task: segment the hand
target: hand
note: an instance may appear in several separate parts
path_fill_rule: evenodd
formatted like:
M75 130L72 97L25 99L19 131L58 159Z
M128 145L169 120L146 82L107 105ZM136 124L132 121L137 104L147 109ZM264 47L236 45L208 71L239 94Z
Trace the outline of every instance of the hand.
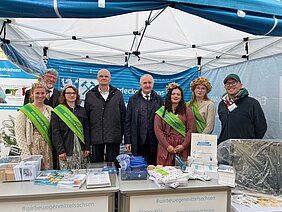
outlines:
M131 144L125 144L125 149L126 147L127 151L131 152Z
M85 150L84 152L84 156L83 157L85 158L89 156L90 155L90 151L89 150Z
M184 149L185 148L181 145L179 145L175 147L176 154L177 153L181 153Z
M174 147L170 145L167 147L167 151L170 153L175 154L176 152Z
M66 161L67 160L67 156L66 153L63 153L59 155L59 159L63 161Z

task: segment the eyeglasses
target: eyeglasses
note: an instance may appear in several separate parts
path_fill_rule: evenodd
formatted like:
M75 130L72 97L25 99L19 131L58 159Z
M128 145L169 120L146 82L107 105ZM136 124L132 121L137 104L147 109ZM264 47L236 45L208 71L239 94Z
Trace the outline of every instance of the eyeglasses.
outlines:
M57 76L49 74L48 74L44 75L44 76L50 79L52 79L57 80Z
M76 92L65 92L66 95L76 95Z
M226 86L228 87L237 85L238 81L233 81L231 82L226 82L225 85Z

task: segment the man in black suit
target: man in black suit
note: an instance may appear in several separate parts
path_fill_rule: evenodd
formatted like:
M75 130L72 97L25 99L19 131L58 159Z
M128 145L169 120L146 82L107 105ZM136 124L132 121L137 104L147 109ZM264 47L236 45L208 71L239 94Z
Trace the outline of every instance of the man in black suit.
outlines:
M49 90L45 100L44 103L54 108L59 104L59 100L60 92L54 88L58 78L58 72L54 69L50 68L52 69L48 69L43 73L42 78L42 82L43 80L46 84L48 90ZM59 169L58 156L56 151L54 147L53 147L52 151L53 159L53 169ZM30 94L31 90L27 90L25 94L24 103L24 105L30 102Z
M163 101L162 97L158 95L154 90L153 92L154 81L153 77L149 74L144 74L140 79L140 90L132 96L130 98L128 104L126 113L124 138L125 140L125 146L128 151L132 152L133 155L143 156L149 165L156 165L156 161L157 149L158 142L154 132L154 123L155 111L159 109L163 105Z
M42 78L42 82L43 80L46 84L47 88L49 91L44 102L45 104L50 106L54 108L55 107L59 104L58 100L60 95L60 93L58 90L54 89L54 87L57 81L58 77L58 72L54 69L48 69L43 73ZM30 102L30 90L27 90L25 94L24 103L24 105Z
M124 122L126 110L123 97L121 91L114 87L110 84L111 78L110 72L106 69L102 69L98 72L97 79L99 84L86 93L84 108L85 107L90 123L90 131L92 150L92 161L95 162L113 162L117 165L116 157L119 155L120 149L120 144L122 141L124 130ZM106 155L104 154L106 151Z

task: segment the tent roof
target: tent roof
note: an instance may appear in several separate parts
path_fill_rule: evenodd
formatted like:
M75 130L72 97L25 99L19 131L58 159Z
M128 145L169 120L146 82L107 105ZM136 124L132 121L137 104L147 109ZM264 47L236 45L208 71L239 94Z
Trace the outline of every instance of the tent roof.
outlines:
M99 18L106 17L128 13L142 11L149 11L161 9L168 7L176 8L185 12L196 15L215 22L246 32L258 35L274 35L278 36L282 34L281 31L282 3L278 0L197 0L94 0L45 0L39 0L35 1L27 0L6 0L1 2L0 9L0 16L12 18Z
M27 0L18 2L6 0L0 7L1 16L12 17L44 17L40 19L36 18L30 19L12 19L10 24L3 18L1 23L8 23L1 30L2 42L8 40L13 47L31 60L42 61L46 55L51 58L116 65L131 65L146 70L166 73L182 71L195 66L200 65L203 70L207 70L262 57L280 53L280 37L253 36L249 33L266 34L277 34L277 30L282 31L279 27L282 3L278 1L247 1L239 0L219 1L187 0L171 1L165 0L153 1L130 1L106 0L105 8L98 8L98 1L85 0L83 1L73 0L71 5L62 0L49 1L39 4ZM63 17L101 17L92 19L57 19L59 13ZM130 11L151 10L147 11L130 13ZM261 15L260 18L254 19L255 15ZM221 25L223 24L234 27L235 29ZM57 7L52 3L57 1ZM235 30L239 28L245 32ZM207 18L218 23L206 20ZM274 25L277 18L278 23ZM255 22L250 22L253 18ZM36 9L37 13L32 12ZM78 12L78 3L80 4ZM121 15L116 14L128 13Z

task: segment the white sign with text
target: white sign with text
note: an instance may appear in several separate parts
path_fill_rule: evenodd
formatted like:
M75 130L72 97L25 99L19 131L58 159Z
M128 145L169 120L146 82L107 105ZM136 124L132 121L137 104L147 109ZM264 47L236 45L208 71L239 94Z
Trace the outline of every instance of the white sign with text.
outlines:
M100 196L98 197L88 197L78 198L60 199L59 197L55 199L50 200L26 201L6 202L0 202L1 211L20 212L31 212L35 211L40 212L60 212L64 211L71 212L91 212L95 211L104 212L108 212L108 196Z
M193 193L166 194L135 196L130 196L130 212L216 212L218 211L223 212L227 211L227 203L228 191L217 191L219 192L213 191L215 192Z

